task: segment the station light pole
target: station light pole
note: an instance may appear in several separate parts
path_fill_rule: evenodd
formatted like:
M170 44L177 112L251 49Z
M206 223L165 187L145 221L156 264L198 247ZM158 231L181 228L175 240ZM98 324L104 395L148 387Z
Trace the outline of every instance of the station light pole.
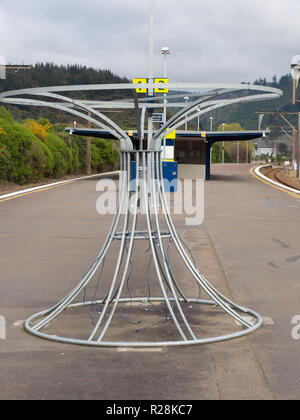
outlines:
M212 133L213 129L213 118L214 117L210 116L210 130Z
M199 133L200 131L200 115L198 115L198 120L197 127ZM198 106L197 111L198 112L200 112L200 108Z
M257 143L254 143L254 164L256 164L256 151Z
M189 97L187 96L184 97L184 99L187 107L188 100L189 102ZM185 131L187 131L187 116L186 114L185 121Z
M170 49L167 47L163 47L161 50L161 52L164 58L164 78L167 78L167 57L170 53ZM164 123L166 123L167 117L167 111L166 106L167 102L166 97L167 96L165 92L164 97Z
M154 81L154 35L155 5L155 1L153 0L149 0L150 12L150 18L149 45L149 83L153 83ZM148 149L149 149L153 134L153 121L152 119L153 111L150 106L148 109ZM154 92L153 88L148 90L148 94L149 98L154 96Z
M161 52L164 58L164 78L167 78L167 57L170 53L170 49L167 47L162 47ZM167 102L167 96L165 92L164 97L164 104L163 121L164 125L167 121L167 106L166 108ZM166 158L166 136L164 136L163 141L163 160L167 159Z
M222 146L222 164L224 164L225 160L225 143L223 139ZM224 133L225 130L225 123L222 123L222 127Z
M293 79L293 88L292 103L295 104L296 104L296 92L298 87L300 76L300 55L297 55L293 57L291 63L291 71Z
M292 57L291 67L291 71L293 79L293 88L292 103L295 105L297 101L296 100L297 97L296 92L299 84L300 74L300 55L299 55ZM300 178L300 113L298 113L298 125L297 130L294 131L295 141L296 158L297 170L296 174L297 178Z

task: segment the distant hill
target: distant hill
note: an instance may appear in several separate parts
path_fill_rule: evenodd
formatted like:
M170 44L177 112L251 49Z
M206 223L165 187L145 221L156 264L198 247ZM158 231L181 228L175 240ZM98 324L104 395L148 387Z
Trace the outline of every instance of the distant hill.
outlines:
M50 86L92 84L128 83L129 80L116 75L109 70L98 70L78 65L59 66L52 63L37 63L29 70L8 71L6 80L0 80L0 92L11 90L35 87ZM53 123L64 123L72 121L73 117L65 113L47 108L43 109L39 107L17 107L9 106L8 108L16 119L36 118L37 119L41 117L47 118ZM100 92L84 92L84 98L92 100L106 100L125 97L122 91L110 92L112 91L104 91ZM82 97L82 93L76 92L77 97Z

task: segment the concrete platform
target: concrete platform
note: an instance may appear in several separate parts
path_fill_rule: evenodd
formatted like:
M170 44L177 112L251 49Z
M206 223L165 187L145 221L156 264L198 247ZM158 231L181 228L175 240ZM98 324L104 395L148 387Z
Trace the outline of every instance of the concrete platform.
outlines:
M298 399L300 395L300 342L293 340L291 319L300 312L299 302L300 236L299 212L300 201L258 181L248 174L249 165L213 165L211 182L205 184L205 198L206 218L201 227L186 227L182 218L176 216L176 224L191 248L199 268L213 285L240 304L255 310L265 317L266 323L262 329L247 338L211 345L180 348L133 350L93 349L49 342L33 337L24 331L22 323L28 316L53 304L64 296L80 279L96 255L105 237L111 220L111 216L99 216L96 211L96 201L99 195L96 191L96 180L86 180L11 200L0 204L1 251L0 255L1 275L0 315L5 316L7 321L7 340L0 340L0 399L59 399L139 400L162 399L167 400L266 399ZM219 324L213 325L217 318L203 311L203 322L218 330ZM137 263L137 272L143 272L144 262L141 257ZM231 320L225 319L226 327L232 327Z

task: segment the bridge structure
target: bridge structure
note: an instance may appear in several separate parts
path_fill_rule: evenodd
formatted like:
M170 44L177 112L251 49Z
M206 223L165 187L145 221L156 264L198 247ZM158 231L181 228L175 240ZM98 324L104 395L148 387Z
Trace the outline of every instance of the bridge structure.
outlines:
M50 340L81 345L116 347L151 347L202 344L237 338L253 332L262 325L262 317L254 311L234 303L217 290L204 276L196 266L195 261L176 229L172 219L165 192L162 165L162 156L165 138L183 125L200 116L221 107L237 103L278 98L282 94L280 90L263 86L184 83L168 83L163 87L176 93L167 96L168 104L162 95L138 98L135 84L63 86L35 88L0 93L0 102L7 104L47 107L67 112L89 122L120 141L120 163L119 200L109 233L98 256L86 273L70 293L52 307L30 317L25 324L27 330L34 335ZM155 319L160 313L164 322L170 325L167 337L143 336L139 339L127 340L115 324L123 318L128 305L139 304L142 312ZM160 296L151 294L146 267L144 273L139 273L137 278L147 277L148 296L140 296L138 289L134 292L129 290L129 282L133 273L133 261L136 243L142 240L146 242L153 266ZM202 336L201 321L196 324L187 309L194 305L216 308L236 321L239 326L235 332L224 331L216 335ZM104 113L112 109L136 109L137 141L132 140L132 135L124 130ZM107 101L87 101L66 96L64 92L105 91L128 91L128 100ZM185 290L185 286L173 270L170 255L171 247L178 256L191 281L199 292L198 297L188 295L190 289ZM165 105L175 109L173 116L155 131L153 123L153 112ZM78 320L78 310L82 310L81 316L89 315L90 325L83 328L81 323L71 327L69 322L60 328L58 324L65 313L70 313L71 318ZM113 261L114 272L110 279L102 282L107 257L114 246ZM148 83L137 86L149 92L161 88L161 83ZM132 161L136 161L136 192L131 191ZM189 105L183 100L187 90L194 99ZM220 139L216 133L211 133L208 145ZM145 133L146 114L148 118L148 129ZM136 325L140 321L132 321L128 324ZM204 140L207 134L198 133ZM227 98L232 92L235 98ZM91 300L86 298L91 293ZM201 318L201 311L196 314ZM154 321L153 325L160 324Z

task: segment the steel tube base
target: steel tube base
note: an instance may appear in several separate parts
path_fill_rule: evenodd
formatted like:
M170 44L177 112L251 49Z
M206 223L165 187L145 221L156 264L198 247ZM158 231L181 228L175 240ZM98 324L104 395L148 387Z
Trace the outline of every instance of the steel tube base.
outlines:
M262 317L254 311L231 302L210 284L197 268L191 255L186 249L176 230L171 218L164 189L161 160L161 152L155 150L121 151L120 187L118 208L107 238L98 257L76 287L63 299L50 309L37 313L25 321L25 330L41 338L64 343L98 347L162 347L213 343L245 336L260 328L262 324ZM139 334L140 341L118 341L120 330L124 336L124 329L119 330L116 325L122 306L139 302L143 304L154 305L164 303L166 318L172 324L173 332L169 341L147 339L147 330ZM149 291L148 297L137 297L129 293L129 297L125 297L129 279L133 272L134 243L140 244L143 238L149 244L148 250L155 274L161 296L152 297ZM222 319L225 314L234 319L239 327L237 332L226 333L221 325L221 335L209 337L200 337L198 327L202 328L201 319L196 327L194 317L192 326L189 316L184 310L188 304L201 305L219 308ZM68 337L64 337L44 331L54 320L58 322L62 314L73 316L72 311L90 308L94 309L93 316L88 331L73 331L68 323L63 329L69 328ZM190 274L191 279L199 289L200 294L198 299L186 297L182 287L173 270L169 255L170 243L179 255L177 263L181 261ZM101 278L107 254L113 243L118 245L118 252L114 252L114 273L107 288L102 290ZM131 161L136 159L137 174L134 194L131 187ZM138 222L142 209L146 226L146 230L137 230ZM85 302L87 286L92 288L94 296L93 300ZM111 332L113 332L114 342L104 338ZM199 299L202 291L208 296L209 300ZM92 282L98 279L95 291ZM78 340L78 333L86 338ZM84 300L78 301L83 292ZM155 337L161 333L157 328ZM169 240L169 247L166 246L165 240ZM163 230L161 224L165 224ZM78 317L77 311L74 316Z
M35 331L31 326L33 322L43 316L46 312L46 311L38 313L30 317L25 323L25 329L32 334L40 338L67 344L74 344L83 346L102 347L111 347L142 348L146 348L174 346L179 346L207 344L230 340L245 336L259 329L264 321L258 313L246 308L242 308L241 312L254 318L257 322L252 327L236 332L219 336L200 339L188 340L187 341L181 340L175 341L149 342L145 341L137 342L114 342L104 341L100 343L96 341L90 341L66 338L55 335L51 335L44 333ZM193 304L200 304L212 306L216 306L214 301L195 299L187 299L185 302ZM122 299L122 302L126 302L131 303L132 301L144 303L149 298L145 297L146 298ZM151 302L164 302L164 299L160 298L152 298ZM71 305L71 307L77 307L81 305Z

